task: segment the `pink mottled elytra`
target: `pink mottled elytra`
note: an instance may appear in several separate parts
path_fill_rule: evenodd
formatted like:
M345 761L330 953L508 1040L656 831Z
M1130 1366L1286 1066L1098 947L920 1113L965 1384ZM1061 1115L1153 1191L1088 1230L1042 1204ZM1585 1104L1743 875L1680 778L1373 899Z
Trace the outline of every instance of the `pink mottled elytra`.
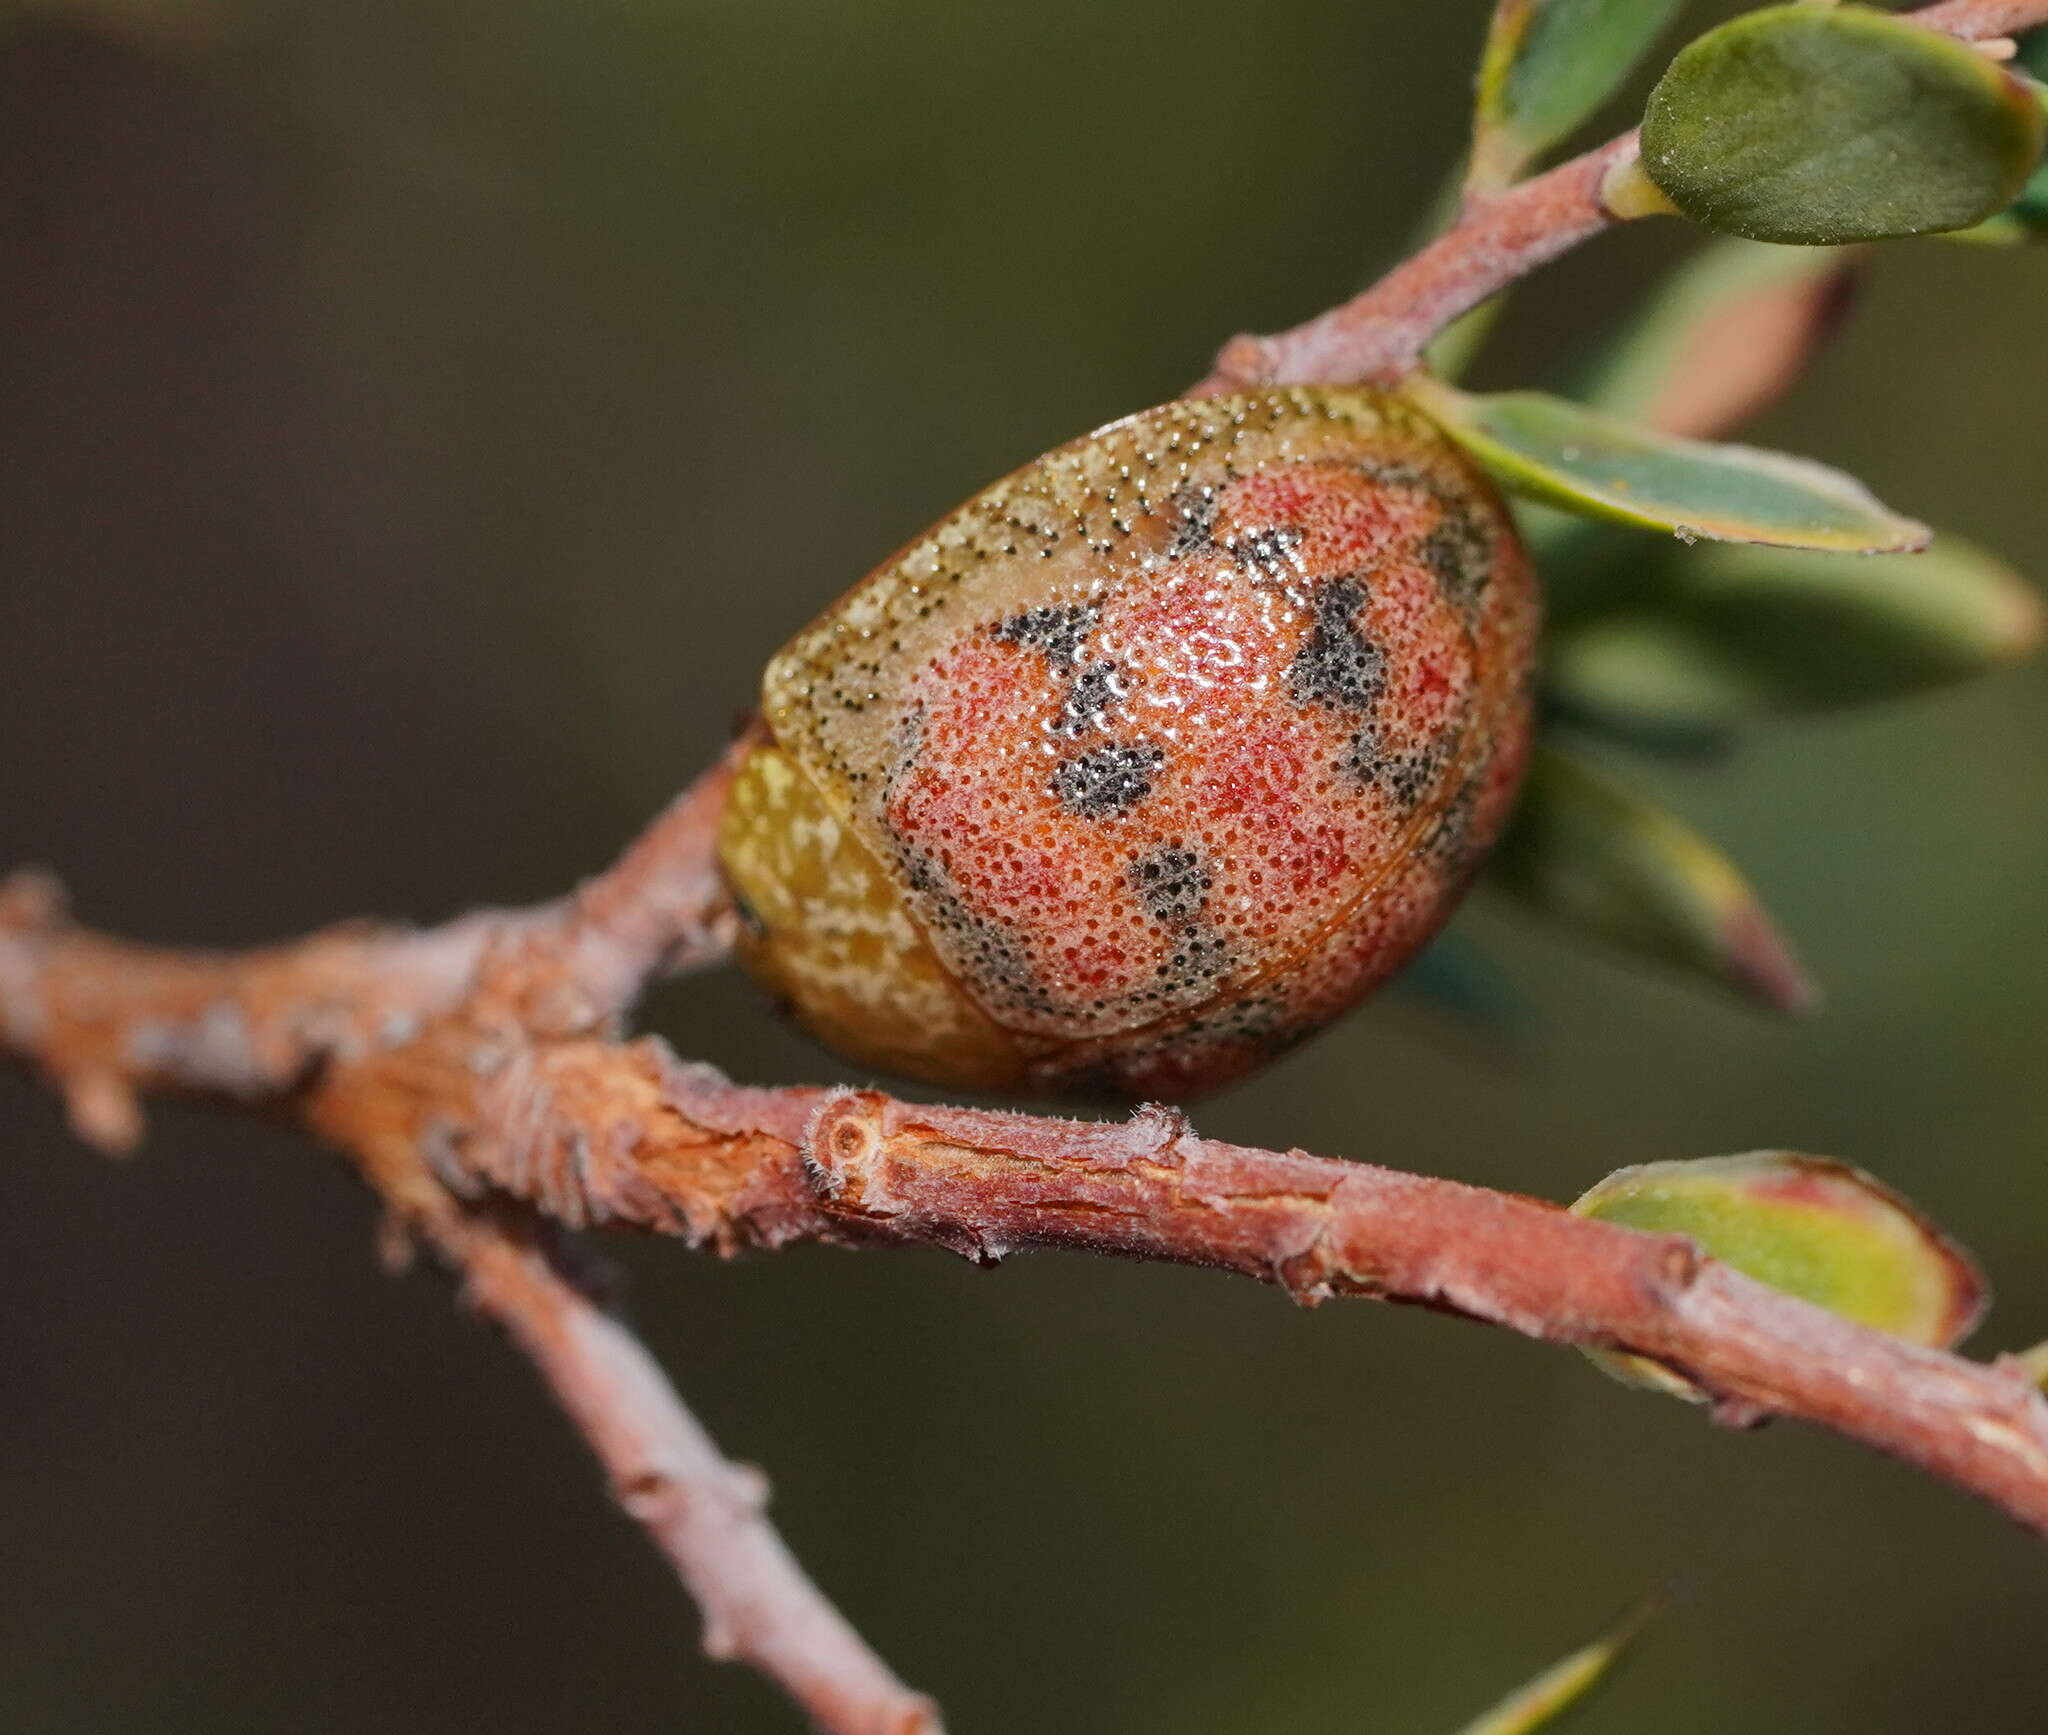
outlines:
M1506 818L1527 756L1537 601L1527 560L1503 506L1469 460L1413 407L1374 391L1288 389L1172 403L1122 420L1042 457L969 501L859 583L771 659L762 686L765 737L742 763L720 835L721 860L743 917L742 958L821 1040L857 1062L959 1088L1087 1091L1184 1100L1234 1078L1323 1025L1406 962L1440 925Z

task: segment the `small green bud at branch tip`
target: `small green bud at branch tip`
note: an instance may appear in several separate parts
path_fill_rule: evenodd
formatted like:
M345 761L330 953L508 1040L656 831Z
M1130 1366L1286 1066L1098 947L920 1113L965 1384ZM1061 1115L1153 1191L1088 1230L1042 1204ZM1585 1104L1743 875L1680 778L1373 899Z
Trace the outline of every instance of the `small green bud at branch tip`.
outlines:
M1599 192L1600 202L1613 217L1626 221L1652 216L1678 214L1678 208L1644 171L1639 157L1631 156L1615 162L1603 177Z

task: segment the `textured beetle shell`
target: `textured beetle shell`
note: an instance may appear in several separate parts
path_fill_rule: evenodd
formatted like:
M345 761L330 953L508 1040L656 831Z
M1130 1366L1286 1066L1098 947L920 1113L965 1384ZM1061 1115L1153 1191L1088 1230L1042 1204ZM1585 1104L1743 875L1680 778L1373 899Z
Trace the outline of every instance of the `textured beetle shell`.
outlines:
M1175 403L1123 420L1050 454L976 496L851 591L771 660L761 696L769 736L743 767L721 836L722 860L751 928L742 955L828 1043L862 1061L958 1087L1088 1089L1182 1099L1227 1081L1326 1022L1407 960L1438 926L1507 816L1528 750L1536 600L1525 557L1496 494L1432 423L1401 402L1367 391L1294 389Z

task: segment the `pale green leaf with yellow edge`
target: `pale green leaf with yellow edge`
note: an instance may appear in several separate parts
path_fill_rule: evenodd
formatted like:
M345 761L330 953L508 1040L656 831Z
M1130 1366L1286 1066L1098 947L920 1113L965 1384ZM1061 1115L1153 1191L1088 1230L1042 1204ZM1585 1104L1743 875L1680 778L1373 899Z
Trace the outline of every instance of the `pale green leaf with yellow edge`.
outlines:
M1778 5L1745 14L1698 38L1679 53L1649 99L1642 131L1642 168L1680 211L1707 228L1767 242L1833 244L1957 230L1984 221L2013 203L2041 159L2044 133L2043 109L2023 83L1966 44L1867 6Z
M1574 1213L1650 1232L1690 1236L1705 1252L1764 1284L1861 1324L1923 1346L1945 1348L1961 1340L1981 1318L1989 1296L1985 1282L1970 1257L1902 1196L1859 1169L1832 1159L1770 1150L1734 1156L1644 1164L1611 1174L1573 1204ZM1698 1395L1682 1377L1640 1358L1594 1352L1595 1361L1618 1376L1686 1396Z
M1861 250L1782 247L1725 238L1710 241L1664 279L1590 360L1573 371L1569 396L1593 409L1687 437L1719 436L1776 401L1846 310ZM1630 590L1655 552L1617 525L1523 502L1518 508L1545 581L1549 611L1556 620L1617 577Z
M1800 1011L1812 1006L1817 993L1748 881L1722 853L1683 821L1582 766L1553 747L1536 752L1514 820L1487 867L1490 880L1545 918L1573 932L1706 981L1775 1010Z
M1684 540L1732 541L1841 552L1903 552L1926 546L1926 526L1891 511L1851 476L1812 461L1760 449L1661 434L1546 394L1526 391L1489 395L1466 394L1437 380L1418 377L1403 390L1508 487L1548 504L1608 521L1672 533Z

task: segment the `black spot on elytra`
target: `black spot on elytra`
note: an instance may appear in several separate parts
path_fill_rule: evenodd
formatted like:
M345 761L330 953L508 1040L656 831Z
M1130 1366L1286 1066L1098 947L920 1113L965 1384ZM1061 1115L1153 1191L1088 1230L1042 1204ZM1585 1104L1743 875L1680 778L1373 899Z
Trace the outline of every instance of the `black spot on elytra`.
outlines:
M1039 650L1054 665L1069 666L1077 660L1084 641L1095 625L1100 611L1093 605L1039 606L997 623L991 630L997 640Z
M1183 846L1168 844L1159 846L1134 860L1127 873L1142 905L1153 919L1168 926L1190 923L1198 917L1213 881L1196 852Z
M1255 577L1298 572L1302 567L1296 553L1305 538L1305 533L1297 527L1269 527L1247 531L1227 543L1227 551L1236 562Z
M1440 520L1423 539L1418 548L1419 557L1430 570L1447 598L1457 607L1467 610L1477 602L1490 580L1495 554L1493 537L1477 515L1464 507L1446 503Z
M1431 853L1455 874L1471 865L1472 845L1471 823L1479 792L1479 780L1475 775L1461 784L1447 803L1427 843Z
M1218 491L1212 486L1184 488L1175 494L1171 503L1179 515L1178 525L1167 553L1168 558L1177 558L1214 549L1213 527L1219 503Z
M1288 1031L1285 997L1252 995L1232 999L1206 1009L1179 1029L1170 1040L1193 1044L1215 1041L1250 1041L1277 1052L1297 1038Z
M912 704L898 720L889 733L887 740L887 756L884 769L884 789L893 791L914 762L922 748L926 725L925 705L920 701Z
M1068 673L1061 709L1052 725L1053 733L1069 739L1109 727L1113 710L1129 692L1129 678L1121 666L1111 661L1079 662L1082 651L1099 618L1100 609L1093 605L1035 607L998 623L989 630L997 640L1041 651L1051 667Z
M1388 763L1383 774L1385 788L1390 796L1404 808L1413 808L1421 798L1444 759L1441 750L1433 748L1396 754Z
M1368 785L1377 783L1386 768L1386 756L1377 722L1367 718L1354 732L1347 745L1342 762L1343 769L1353 779Z
M1362 460L1355 466L1361 473L1384 485L1410 488L1434 498L1442 491L1438 478L1424 466L1402 461L1378 460Z
M1376 723L1369 719L1352 735L1343 764L1346 772L1361 782L1379 786L1401 809L1415 808L1456 748L1456 732L1447 730L1425 746L1392 753L1385 749Z
M1128 681L1119 665L1105 661L1085 665L1074 676L1068 686L1060 714L1053 726L1056 733L1069 738L1107 727L1113 710L1128 692Z
M1154 745L1113 745L1063 759L1054 770L1052 782L1057 798L1071 811L1085 818L1105 818L1129 809L1150 794L1155 773L1163 761L1163 751Z
M1413 489L1437 502L1441 518L1415 550L1451 602L1462 609L1472 608L1489 583L1496 551L1493 530L1466 500L1448 493L1445 480L1422 466L1399 462L1363 463L1358 467L1379 483Z
M1047 1015L1058 1011L1023 949L1000 924L976 914L961 897L943 866L922 852L897 841L896 856L909 885L927 900L923 918L956 946L963 976L974 985L974 992L1003 1007Z
M1209 987L1222 978L1229 968L1231 956L1229 943L1211 929L1195 926L1176 938L1173 951L1160 967L1160 980L1176 988Z
M1386 658L1381 648L1362 637L1353 620L1367 593L1357 578L1345 577L1329 581L1318 593L1313 624L1306 640L1288 668L1289 691L1296 704L1322 704L1341 711L1367 712L1378 702L1386 685Z

